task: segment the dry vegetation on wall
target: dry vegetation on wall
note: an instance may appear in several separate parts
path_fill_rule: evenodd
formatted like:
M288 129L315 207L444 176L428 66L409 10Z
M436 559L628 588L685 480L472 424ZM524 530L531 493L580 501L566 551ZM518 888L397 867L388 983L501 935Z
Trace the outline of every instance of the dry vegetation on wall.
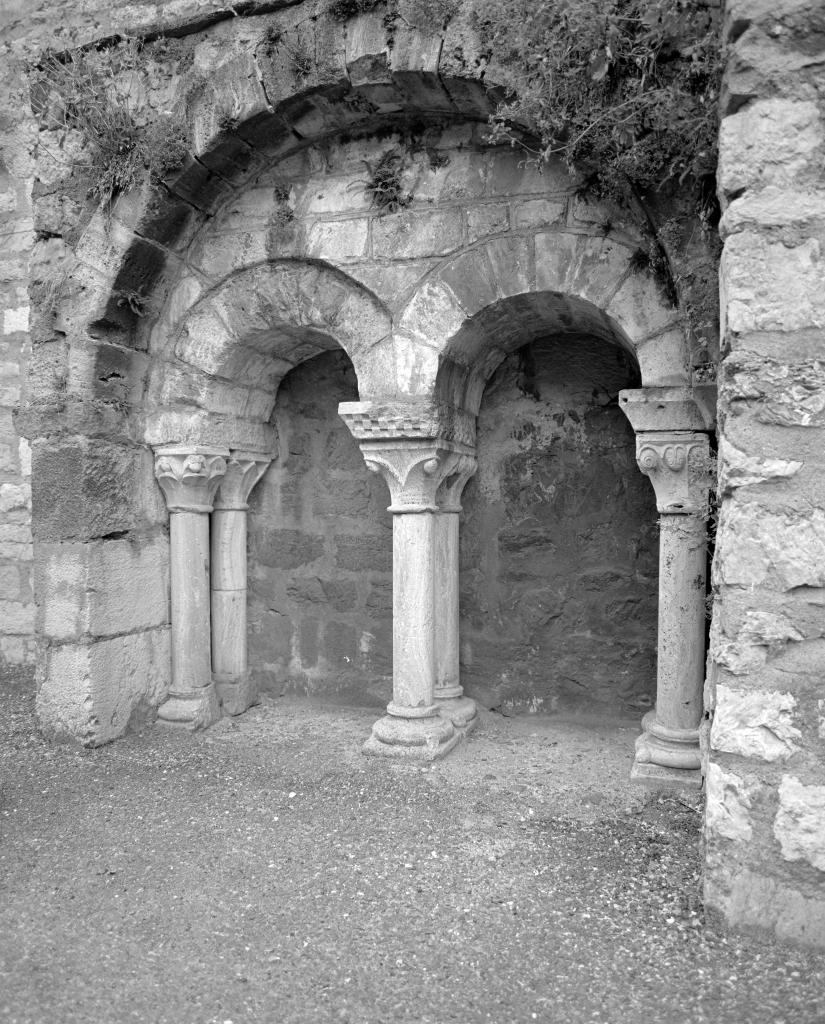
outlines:
M182 164L188 148L188 132L184 120L171 113L146 115L141 109L143 103L141 80L150 59L150 53L139 40L129 39L107 48L78 50L59 54L47 50L30 70L33 100L40 111L43 129L56 131L62 140L69 131L78 131L84 144L89 181L88 195L108 207L118 194L127 192L139 183L147 170L156 179Z
M563 159L580 181L583 193L624 207L646 232L649 242L637 252L636 270L654 275L672 304L680 310L706 377L714 376L718 334L716 148L721 67L717 4L710 0L402 0L331 0L326 13L342 21L372 10L382 16L390 48L400 22L428 31L443 29L456 17L465 21L480 40L489 78L498 82L500 101L491 119L490 141L522 147L527 160ZM44 129L82 137L86 197L105 205L146 178L161 179L185 159L189 132L184 115L147 108L145 82L153 61L178 63L177 74L186 69L173 50L186 44L160 39L150 44L130 39L61 54L46 51L30 69L33 97ZM366 188L374 207L393 214L410 202L399 181L403 156L387 155L386 161L369 167ZM310 54L287 48L287 57L300 77L311 72ZM189 70L188 94L198 90L197 73Z

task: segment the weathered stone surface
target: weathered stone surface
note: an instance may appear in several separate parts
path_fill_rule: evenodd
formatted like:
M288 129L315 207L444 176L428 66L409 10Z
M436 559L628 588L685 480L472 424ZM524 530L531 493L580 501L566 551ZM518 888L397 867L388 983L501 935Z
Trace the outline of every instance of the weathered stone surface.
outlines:
M707 904L721 910L729 925L764 929L774 934L780 941L805 944L816 947L825 947L825 900L805 893L797 887L737 862L722 860L714 864L705 881L705 899Z
M746 230L729 237L721 258L721 281L725 322L729 331L778 330L788 332L822 324L825 320L825 298L817 284L821 279L822 246L818 237L808 237L793 246L769 239L753 231Z
M726 438L722 437L719 441L718 451L719 461L719 486L724 490L772 481L785 480L797 474L804 464L799 461L790 459L762 458L748 455L737 448Z
M825 143L819 111L814 102L777 99L759 99L740 112L723 119L720 129L720 157L719 180L722 193L733 198L744 189L771 185L790 186L811 177L812 166Z
M756 503L735 501L729 504L723 512L722 527L717 542L715 572L717 581L726 585L759 586L768 583L783 592L800 586L825 587L825 511L815 509L810 512L780 514L766 511Z
M792 775L784 775L779 788L779 808L773 824L773 834L780 844L783 857L787 860L804 860L820 871L825 873L825 785L805 785Z
M734 772L727 772L715 764L710 764L705 777L706 791L705 826L709 834L738 842L747 842L752 839L753 830L750 818L750 812L752 805L752 788L747 782Z
M146 718L164 700L170 684L170 661L169 630L164 628L130 634L92 643L72 643L50 648L46 651L44 680L37 697L38 714L41 727L48 736L95 746L111 741L126 732L133 714Z
M799 747L800 732L795 723L796 700L791 694L772 691L754 691L737 689L719 684L716 693L716 704L710 736L712 748L717 751L755 758L768 762L788 759Z
M42 599L38 608L39 627L46 636L60 640L76 639L86 635L101 637L168 624L169 551L167 539L163 534L126 540L96 541L88 544L68 543L39 545L35 567L35 586Z

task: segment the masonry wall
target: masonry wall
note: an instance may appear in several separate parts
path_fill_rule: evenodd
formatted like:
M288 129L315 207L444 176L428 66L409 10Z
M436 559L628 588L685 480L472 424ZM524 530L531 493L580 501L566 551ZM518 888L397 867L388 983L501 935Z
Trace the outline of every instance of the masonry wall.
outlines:
M249 530L249 670L264 693L342 694L361 702L387 703L391 696L392 654L392 527L387 489L382 479L368 472L357 444L337 413L338 402L358 400L353 366L343 352L337 350L309 360L289 373L280 386L274 417L279 439L279 454L250 499Z
M731 923L769 929L782 938L825 946L825 415L823 247L825 240L825 97L821 91L825 61L825 13L821 4L784 0L769 5L733 0L726 11L726 35L732 49L726 76L720 142L719 192L725 209L721 228L725 241L721 270L724 356L720 382L720 486L722 498L713 580L716 593L706 703L714 708L707 779L707 903Z
M461 533L462 683L490 705L537 710L637 715L654 704L658 573L657 515L653 490L635 464L635 435L617 403L618 390L636 385L636 372L620 349L589 338L550 338L525 346L501 365L487 385L478 420L478 471L465 490Z

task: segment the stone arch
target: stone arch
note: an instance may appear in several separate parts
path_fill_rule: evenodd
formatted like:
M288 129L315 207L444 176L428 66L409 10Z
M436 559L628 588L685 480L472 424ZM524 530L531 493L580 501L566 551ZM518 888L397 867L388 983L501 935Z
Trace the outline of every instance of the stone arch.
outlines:
M340 346L352 360L359 382L374 375L373 350L389 338L391 331L390 315L369 291L331 267L316 263L287 260L253 265L232 275L198 297L175 321L158 341L144 399L146 441L152 444L192 441L259 450L270 449L268 424L281 378L297 364L322 352Z
M690 350L678 315L650 275L634 270L634 247L615 239L563 231L540 233L509 249L498 238L484 242L436 268L411 297L396 321L396 348L405 346L419 353L420 374L410 387L424 394L431 390L438 401L476 414L486 380L505 356L534 337L559 333L600 337L627 352L638 366L643 386L680 386L690 382Z

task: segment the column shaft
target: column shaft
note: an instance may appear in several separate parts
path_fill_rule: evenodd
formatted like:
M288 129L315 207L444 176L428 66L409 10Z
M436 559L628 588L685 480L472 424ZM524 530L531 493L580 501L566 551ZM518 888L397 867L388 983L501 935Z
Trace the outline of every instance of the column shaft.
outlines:
M433 568L434 564L435 516L431 511L393 515L393 700L388 710L399 717L414 718L431 716L438 713L434 703L435 669Z
M697 515L662 515L660 529L657 700L656 713L658 721L666 727L679 730L698 730L703 711L706 571L706 530L704 521Z
M270 464L269 454L233 450L228 461L226 473L221 483L212 515L211 533L212 653L214 678L223 713L230 715L241 714L258 701L257 690L249 676L247 650L247 498Z
M172 691L177 696L196 693L211 685L209 558L209 515L197 512L177 511L170 514L171 589Z
M460 618L459 595L459 511L450 509L439 512L436 521L435 567L435 635L436 669L435 698L441 714L450 719L455 727L466 733L477 724L477 706L473 700L464 696L460 680L460 656L459 633Z
M223 691L227 685L247 673L247 554L246 550L247 526L245 510L216 508L212 515L211 549L212 553L212 650L213 670L219 694L228 713L237 713L228 709L225 704Z

